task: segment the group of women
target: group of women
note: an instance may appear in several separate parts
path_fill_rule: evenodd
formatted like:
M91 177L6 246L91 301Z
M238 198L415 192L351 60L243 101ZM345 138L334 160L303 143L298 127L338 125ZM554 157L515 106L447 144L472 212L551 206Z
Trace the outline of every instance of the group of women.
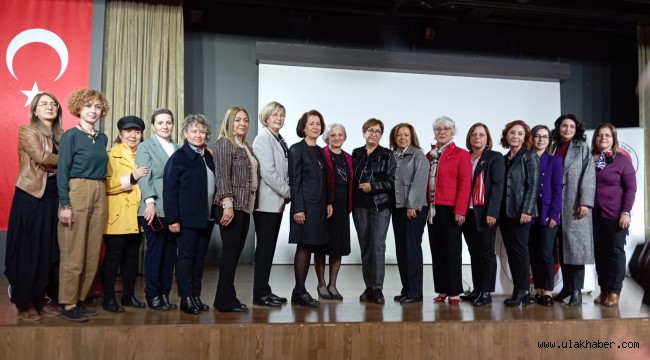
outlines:
M250 125L249 112L238 106L227 110L217 140L208 146L212 128L203 115L188 115L182 124L183 146L173 142L174 116L168 109L158 109L151 115L151 138L143 142L144 120L126 115L117 122L119 132L113 147L106 153L108 138L96 129L96 123L108 113L108 102L100 91L82 88L69 96L68 109L80 122L64 133L61 127L61 105L53 94L39 93L30 106L30 124L22 126L19 133L19 169L7 236L6 273L20 318L32 321L59 314L71 321L86 321L97 312L83 303L98 269L104 286L104 310L124 313L125 306L163 311L179 307L169 299L175 270L181 310L193 315L210 309L200 298L205 257L214 225L218 223L223 244L214 308L223 312L246 312L249 308L238 299L235 287L235 273L253 215L256 235L253 305L279 307L288 300L273 293L268 281L285 205L290 204L290 243L296 244L294 263L295 283L290 302L303 306L319 307L319 299L343 301L336 284L342 256L350 254L350 212L359 238L365 287L359 301L385 302L383 291L387 231L392 217L402 290L394 299L404 305L423 301L422 235L427 222L437 296L433 301L458 304L463 298L478 306L491 304L496 278L495 238L497 225L502 231L515 291L504 303L511 307L534 301L547 307L570 296L569 305L580 305L585 264L596 262L601 293L595 303L613 307L618 303L625 269L624 241L636 189L634 170L628 157L620 155L615 127L608 123L597 127L590 151L585 141L583 124L573 115L560 115L552 132L542 124L531 129L521 119L506 124L499 143L509 152L504 156L492 150L492 139L487 125L476 122L466 136L467 152L454 144L455 121L445 116L432 123L436 144L424 154L413 126L402 122L390 131L390 150L379 144L385 129L382 120L368 119L361 128L366 144L348 153L341 149L348 136L342 124L325 125L323 115L314 109L301 115L295 131L303 140L289 147L279 132L284 127L286 109L276 101L263 106L259 119L263 127L251 145L246 141ZM471 257L473 292L462 296L461 239L464 234ZM145 274L145 304L134 295L142 232L146 235ZM558 247L564 282L564 289L553 298L554 244ZM307 290L306 280L313 254L318 283L316 300ZM118 273L122 280L122 296L119 302L114 291ZM536 289L533 298L528 292L531 267ZM99 253L103 242L107 253L100 265ZM322 148L316 144L320 136L327 145ZM328 280L324 271L329 256Z

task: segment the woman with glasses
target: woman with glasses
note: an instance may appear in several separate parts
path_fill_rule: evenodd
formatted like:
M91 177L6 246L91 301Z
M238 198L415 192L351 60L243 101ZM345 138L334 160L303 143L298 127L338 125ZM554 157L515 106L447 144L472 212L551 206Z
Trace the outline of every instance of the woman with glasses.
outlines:
M63 318L73 321L87 321L89 316L93 316L97 313L94 309L83 307L82 302L86 297L93 281L97 270L106 217L106 180L108 157L106 150L108 139L106 135L96 130L96 123L107 115L108 109L108 102L102 93L93 89L78 89L70 95L68 103L69 112L80 119L79 123L65 132L61 140L57 178L59 201L59 214L58 237L61 254L60 273L59 301L63 307L61 314Z
M15 304L20 319L28 321L38 321L43 316L56 316L61 312L47 302L46 295L56 304L58 285L59 248L57 242L57 214L58 202L56 178L59 144L63 131L61 125L62 119L59 103L54 95L45 92L36 95L31 102L30 111L30 124L21 126L19 130L18 152L19 156L19 171L15 181L16 186L9 217L5 257L5 273L11 287L11 302Z
M562 203L562 187L563 165L560 157L550 155L550 130L544 125L536 125L531 132L533 140L531 149L540 157L540 187L537 199L538 216L532 218L529 239L529 249L532 273L535 285L535 295L531 300L542 306L553 307L552 291L554 286L554 264L553 247L559 223Z
M452 138L456 133L455 123L451 118L444 116L434 120L433 127L436 143L427 155L430 166L427 193L429 208L427 219L435 290L439 295L434 298L434 302L444 302L448 296L448 304L458 305L460 301L459 294L463 292L462 283L462 225L464 224L469 202L472 177L472 167L469 153L455 145Z
M396 160L392 151L379 145L385 127L381 120L371 118L362 125L362 133L366 141L365 146L354 149L352 155L354 174L353 209L353 221L357 232L361 253L363 278L366 288L360 296L360 301L370 301L380 304L384 303L383 287L385 272L385 258L386 238L391 216L391 210L395 203L394 194L394 182L396 167Z

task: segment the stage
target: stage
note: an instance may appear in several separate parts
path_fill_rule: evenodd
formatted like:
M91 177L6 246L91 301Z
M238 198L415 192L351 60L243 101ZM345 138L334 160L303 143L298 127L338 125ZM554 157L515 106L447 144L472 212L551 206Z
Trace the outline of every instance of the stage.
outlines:
M0 359L112 359L131 358L154 359L436 359L535 359L566 358L611 359L618 355L628 357L634 350L619 349L621 345L634 347L650 339L650 307L640 303L644 292L634 280L626 278L618 309L594 305L593 300L597 293L583 294L583 307L571 307L557 303L550 309L533 304L523 308L507 308L502 303L506 296L494 296L492 306L476 307L466 302L456 305L432 303L434 293L430 266L425 266L424 302L410 305L395 303L392 299L401 289L396 265L387 266L384 292L386 304L360 303L358 297L364 288L359 265L343 265L337 287L344 298L344 302L322 301L318 310L284 304L281 309L252 306L252 266L244 265L238 268L236 285L239 299L250 307L249 313L204 312L199 315L190 315L177 311L160 312L147 309L127 309L126 313L116 314L106 312L98 305L98 315L86 323L75 323L56 317L34 322L18 321L15 309L4 290L0 296ZM270 282L276 295L290 297L294 282L292 265L274 265ZM205 271L203 301L212 305L219 267L209 266ZM316 279L312 267L307 283L312 296L316 295ZM464 282L471 285L468 266L464 266ZM143 277L138 278L139 297L143 300ZM6 279L2 278L0 289L7 289ZM548 349L539 346L553 346L566 348ZM172 300L178 302L177 294L172 294Z

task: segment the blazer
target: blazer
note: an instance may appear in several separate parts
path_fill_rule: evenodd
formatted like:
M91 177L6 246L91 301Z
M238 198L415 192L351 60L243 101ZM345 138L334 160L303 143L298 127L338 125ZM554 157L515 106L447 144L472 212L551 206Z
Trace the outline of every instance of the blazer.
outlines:
M578 206L583 205L593 209L596 184L594 160L588 145L585 141L574 139L570 144L564 159L562 209L561 217L562 221L563 251L564 263L578 265L594 263L592 212L590 209L586 217L579 219L575 216Z
M539 216L533 219L532 224L548 225L550 219L554 219L559 226L561 222L563 178L563 163L562 158L543 153L540 159L540 187L539 196L537 200L537 204Z
M426 195L429 170L429 165L426 157L424 153L421 149L411 146L398 156L396 160L397 165L395 175L395 208L408 208L415 209L419 211L428 204Z
M454 214L465 216L469 205L469 201L471 190L471 159L469 154L466 150L459 148L452 142L447 145L440 158L438 164L435 193L435 205L454 206ZM432 159L430 151L426 156L430 164ZM429 190L427 185L427 197L429 197ZM434 199L428 199L429 203Z
M181 227L200 228L205 228L209 225L208 220L210 216L207 204L208 196L208 183L206 165L214 175L215 171L212 154L208 151L204 151L202 156L193 150L186 140L184 145L171 156L167 162L164 169L163 196L165 200L164 206L165 216L168 224L180 223Z
M518 218L524 213L531 215L533 217L537 217L537 199L539 192L540 173L539 166L540 162L539 158L534 152L522 147L511 161L511 164L506 176L506 180L503 206L502 210L508 218ZM507 161L508 153L503 157Z
M396 162L395 157L392 151L381 146L377 146L373 153L375 152L379 155L376 161L372 161L370 165L372 173L371 192L377 210L394 207L395 200L394 197L394 188L395 184L394 180L396 168ZM355 170L355 174L358 167L367 155L366 146L362 146L353 150L352 155L353 166ZM358 184L359 180L355 178L354 183Z
M107 217L104 232L104 234L120 235L123 234L136 234L140 232L137 215L141 197L141 193L138 184L133 185L130 181L131 175L136 168L135 157L128 145L122 144L116 144L108 153L108 162L106 182L107 203Z
M251 190L253 175L259 179L259 171L252 173L252 166L248 155L245 149L234 145L229 139L222 137L217 140L211 147L214 155L214 163L215 171L220 175L216 177L216 191L214 200L214 204L219 205L223 199L229 197L233 198L233 206L234 210L248 211L250 195L254 195ZM252 156L255 157L252 151L249 147Z
M334 167L332 163L331 153L329 147L325 146L323 149L326 165L327 163L327 180L328 190L333 204L336 200L335 196L334 198L335 190ZM353 204L352 200L353 188L353 183L354 173L351 155L344 151L342 151L346 161L348 168L349 172L348 185L348 212L352 211Z
M319 160L304 139L303 140L291 146L289 150L289 175L291 187L291 214L305 212L305 209L321 202L327 204L331 204L327 187L327 177L322 175L321 165L319 165ZM321 160L325 160L321 149L317 148L321 151Z
M47 180L48 174L55 172L58 161L58 155L52 153L53 148L52 139L44 134L35 125L22 125L19 129L18 153L19 157L19 171L15 181L15 186L37 198L41 198L44 193Z
M268 128L264 128L255 138L252 145L252 150L259 162L260 181L259 185L256 211L275 213L282 213L288 200L291 196L289 183L288 168L288 159L281 144Z
M161 218L165 218L163 195L163 171L169 157L160 143L157 136L153 135L150 139L139 144L136 153L135 163L139 166L145 166L149 168L149 173L138 181L138 185L142 194L142 199L139 206L138 212L138 216L143 216L146 205L145 200L152 197L155 201L155 205ZM179 148L178 144L171 142L175 151Z
M475 224L477 231L483 231L491 228L487 224L487 216L491 216L498 220L500 211L504 188L505 174L505 164L502 154L491 150L484 150L479 159L473 174L471 188L473 190L479 175L484 171L484 190L485 188L484 199L485 205L473 205L476 224Z

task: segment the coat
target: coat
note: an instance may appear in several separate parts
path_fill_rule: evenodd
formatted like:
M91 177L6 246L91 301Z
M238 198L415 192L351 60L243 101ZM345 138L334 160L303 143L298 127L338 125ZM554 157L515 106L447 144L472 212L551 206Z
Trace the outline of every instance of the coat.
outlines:
M141 198L141 193L138 184L130 184L131 175L136 168L135 155L129 147L125 144L117 144L108 152L108 162L106 182L106 189L107 217L104 234L118 235L123 234L135 234L140 232L140 228L138 222L137 213Z
M423 151L415 147L411 146L398 156L395 175L395 208L410 208L419 211L425 206L427 206L427 195L426 193L429 175L429 163Z
M208 228L209 224L210 212L207 201L212 203L212 199L208 199L208 184L206 164L213 176L215 171L212 154L206 149L203 153L203 157L192 149L187 142L170 157L164 169L163 196L165 200L164 209L167 224L181 223L181 228L186 227L199 229Z
M323 245L329 243L329 236L327 220L327 205L331 204L327 184L326 166L322 149L317 146L311 147L303 140L289 147L289 174L291 189L291 212L289 242L298 244L315 245ZM293 221L293 214L305 212L305 223L301 225ZM316 148L320 155L317 157Z
M543 153L540 159L540 185L539 196L537 200L538 211L539 211L538 217L534 218L532 223L547 226L552 218L559 226L561 223L561 218L563 179L563 162L561 158Z
M505 170L505 166L503 157L500 153L490 150L484 150L474 171L472 179L472 192L482 171L484 174L484 184L485 190L484 199L485 205L473 205L476 224L475 224L477 231L483 231L491 228L487 224L487 216L491 216L498 220L504 188Z
M149 168L149 173L137 182L142 194L142 199L138 211L138 216L143 216L146 205L145 200L152 197L155 201L155 205L161 218L165 218L163 195L163 171L169 157L155 135L149 139L139 144L136 153L136 164L139 166L145 166ZM176 151L179 147L178 144L172 142L173 147Z
M502 211L507 217L519 219L523 213L536 217L538 213L536 200L539 194L539 190L540 172L539 167L540 161L538 156L530 150L522 147L511 161L512 163L506 175L506 181L504 195L504 199ZM507 153L504 157L506 162L509 155Z
M562 212L561 216L562 226L564 264L576 265L590 264L594 263L592 212L594 202L596 182L594 162L587 143L580 140L572 140L564 159L563 189ZM581 204L590 208L586 217L579 219L575 216L577 209Z
M435 205L450 206L454 208L453 212L458 215L465 216L468 208L471 191L472 167L469 152L456 146L452 141L447 146L441 155L438 164L434 199L430 199L430 191L427 184L427 192L428 202L430 203L434 200ZM432 160L431 151L426 155L430 165Z
M396 162L394 153L390 150L381 146L377 146L370 156L370 169L372 173L371 189L370 194L372 194L376 209L380 210L394 207L395 202L394 195L394 179L396 168ZM358 174L360 165L368 154L365 145L353 150L351 155L355 172L353 174ZM355 175L354 183L359 185L359 180ZM375 159L375 153L377 156Z
M216 191L214 199L214 205L221 205L222 200L229 197L233 199L233 209L248 212L249 207L250 197L255 195L251 188L253 181L253 175L259 181L259 171L252 173L252 168L251 161L245 149L234 145L228 138L221 137L209 148L213 151L215 171L220 175L216 179ZM257 159L249 147L252 156Z
M256 211L275 213L283 213L287 200L291 196L290 192L288 170L288 159L285 155L284 150L280 143L270 131L268 128L263 128L255 138L252 145L252 150L259 162L260 180L258 190Z

